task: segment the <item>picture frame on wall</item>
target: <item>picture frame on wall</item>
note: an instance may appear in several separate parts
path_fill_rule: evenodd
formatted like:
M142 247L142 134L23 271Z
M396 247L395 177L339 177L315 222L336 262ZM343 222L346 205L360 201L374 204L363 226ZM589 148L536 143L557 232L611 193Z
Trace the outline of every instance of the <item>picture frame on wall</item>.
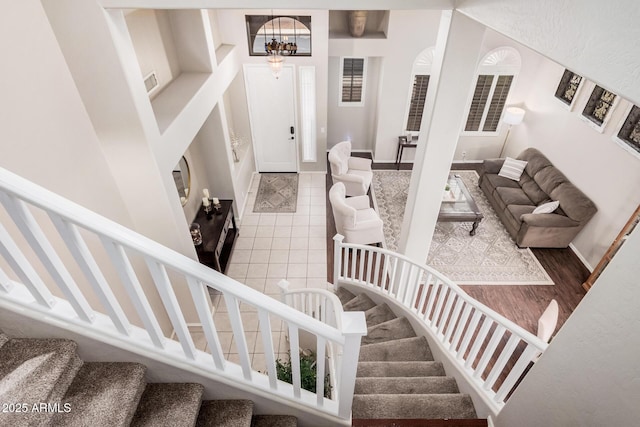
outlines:
M626 151L640 159L640 107L629 103L624 114L611 138Z
M567 69L565 69L556 90L554 96L570 111L572 110L584 85L585 80L582 76Z
M586 104L583 109L581 116L584 121L591 127L597 131L602 133L606 127L620 99L618 95L596 84L594 84L591 94Z

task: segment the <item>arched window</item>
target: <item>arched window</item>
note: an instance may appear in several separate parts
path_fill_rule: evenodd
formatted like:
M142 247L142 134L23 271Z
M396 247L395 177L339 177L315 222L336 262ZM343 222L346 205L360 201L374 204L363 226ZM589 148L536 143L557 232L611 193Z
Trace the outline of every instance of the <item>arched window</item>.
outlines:
M510 47L502 47L489 52L483 59L478 67L478 75L476 85L471 100L467 119L464 130L465 133L498 133L500 121L511 86L521 67L521 60L518 51Z
M273 39L279 42L288 43L296 43L297 47L296 56L311 56L311 16L276 16L254 15L245 15L247 25L249 52L250 56L260 56L267 55L265 48L265 43L269 43Z
M422 119L433 59L435 47L431 47L422 51L415 60L412 68L411 81L411 90L410 97L408 101L407 109L405 117L405 132L419 132Z

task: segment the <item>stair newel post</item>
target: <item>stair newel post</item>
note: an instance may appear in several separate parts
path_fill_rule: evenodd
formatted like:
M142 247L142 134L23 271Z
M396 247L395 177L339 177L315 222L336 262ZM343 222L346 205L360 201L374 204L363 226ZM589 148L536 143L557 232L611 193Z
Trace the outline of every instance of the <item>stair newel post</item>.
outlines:
M342 262L342 249L344 238L345 237L337 233L333 238L334 242L334 265L333 284L336 291L340 286L340 281L339 281ZM345 278L346 276L346 270L345 272Z
M367 327L364 312L344 312L342 315L342 332L345 338L345 342L340 356L338 380L338 416L344 419L349 419L350 417L355 385L356 375L361 343L361 338L367 334Z
M277 284L280 289L280 299L284 304L288 304L287 299L287 294L289 290L290 283L285 279L281 279Z

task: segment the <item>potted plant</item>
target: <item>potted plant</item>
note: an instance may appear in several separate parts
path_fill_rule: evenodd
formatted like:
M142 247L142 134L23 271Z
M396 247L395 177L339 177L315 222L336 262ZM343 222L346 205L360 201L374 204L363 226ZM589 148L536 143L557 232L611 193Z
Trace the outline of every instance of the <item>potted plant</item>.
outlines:
M317 367L316 354L310 350L300 351L300 366L301 388L316 393ZM292 384L293 375L292 371L291 356L288 360L284 361L280 359L276 359L276 370L278 379ZM329 398L331 397L331 387L329 378L329 374L326 374L324 380L324 397Z

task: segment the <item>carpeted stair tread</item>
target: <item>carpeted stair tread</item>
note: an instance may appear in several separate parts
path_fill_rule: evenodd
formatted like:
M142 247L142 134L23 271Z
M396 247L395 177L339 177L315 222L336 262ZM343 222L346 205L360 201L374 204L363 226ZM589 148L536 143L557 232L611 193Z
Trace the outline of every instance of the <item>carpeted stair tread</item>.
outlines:
M70 427L76 426L80 427L92 425L99 426L129 426L131 422L145 387L145 378L146 366L136 363L112 362L90 362L83 365L76 375L63 398L63 403L70 403L71 411L67 413L56 413L52 420L52 425Z
M368 328L366 337L362 337L361 343L364 345L412 337L416 336L415 332L409 322L405 317L401 317L385 322L379 324Z
M415 394L409 395L387 394L371 394L369 395L354 395L352 411L353 418L386 419L396 418L401 419L415 418L428 419L473 419L477 418L471 399L468 395L458 394Z
M358 362L357 377L405 377L428 376L444 376L445 374L443 366L441 362L429 361L406 361L402 362L388 361L376 361L372 362Z
M199 413L196 425L198 427L251 427L253 407L253 402L249 400L212 400L210 401L203 401Z
M201 384L193 383L152 383L146 385L133 419L131 426L138 427L150 427L162 425L177 427L193 427L197 419L204 388Z
M251 427L297 427L297 418L293 416L281 415L256 415L252 417Z
M67 389L73 380L74 376L82 364L76 352L77 344L73 341L62 339L8 339L0 349L0 376L3 390L2 401L8 403L25 403L31 407L34 404L60 402ZM45 425L51 417L51 413L36 413L0 413L0 425L20 426L25 425Z
M338 297L340 299L341 303L343 306L349 301L355 298L357 296L355 295L344 288L340 286L335 293Z
M365 311L370 309L378 305L365 294L360 294L343 305L343 309L346 311Z
M360 350L359 361L434 361L432 353L425 337L421 336L388 341L365 345L362 345Z
M366 324L369 327L397 318L397 316L391 310L386 303L376 305L376 306L365 311Z
M427 377L423 376L419 377L362 377L356 378L355 394L436 394L459 393L456 381L452 377L440 376Z

